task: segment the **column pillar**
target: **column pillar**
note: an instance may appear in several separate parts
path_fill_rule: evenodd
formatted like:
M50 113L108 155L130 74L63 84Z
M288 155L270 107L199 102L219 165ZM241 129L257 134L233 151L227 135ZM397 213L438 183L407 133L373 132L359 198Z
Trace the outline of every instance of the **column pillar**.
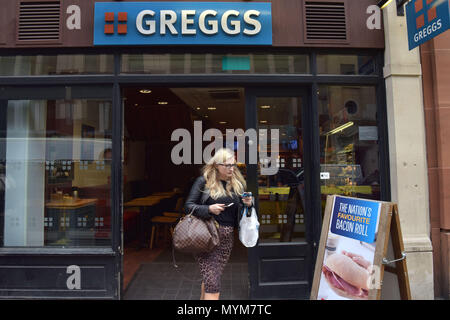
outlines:
M386 44L384 74L386 85L386 92L389 144L391 191L391 201L398 203L403 239L407 256L407 265L409 276L412 299L434 299L433 279L432 247L430 237L429 200L424 113L420 53L418 48L409 51L406 21L406 16L397 16L396 5L392 2L383 12ZM384 284L388 286L394 283L389 282Z

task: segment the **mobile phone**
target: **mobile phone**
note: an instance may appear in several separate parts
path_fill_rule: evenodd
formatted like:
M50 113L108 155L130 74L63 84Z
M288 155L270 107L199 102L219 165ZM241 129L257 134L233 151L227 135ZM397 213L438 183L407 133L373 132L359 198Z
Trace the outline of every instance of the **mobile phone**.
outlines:
M227 207L229 207L235 204L233 202L227 205L225 206Z

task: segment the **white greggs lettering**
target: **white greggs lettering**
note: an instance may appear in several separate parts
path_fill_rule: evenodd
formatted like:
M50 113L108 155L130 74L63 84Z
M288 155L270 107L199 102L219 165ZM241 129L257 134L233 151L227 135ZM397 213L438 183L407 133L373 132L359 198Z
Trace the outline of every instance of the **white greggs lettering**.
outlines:
M218 12L214 10L205 10L200 13L198 21L198 27L201 32L207 35L213 35L218 33L219 19L221 28L227 35L235 35L241 33L241 22L239 18L240 12L236 10L228 10L223 13L221 17L217 17ZM153 35L156 31L156 21L153 19L155 12L151 10L143 10L137 15L136 22L137 30L144 35ZM159 31L161 35L165 35L167 30L173 35L177 35L179 32L174 25L177 21L177 15L175 11L171 10L160 10ZM248 10L243 15L243 21L249 26L253 26L250 29L246 27L243 29L243 33L249 36L256 35L261 31L261 23L256 19L261 13L256 10ZM192 18L196 15L196 10L181 10L181 35L195 35L197 31L195 28L196 21Z
M417 42L420 40L424 39L431 35L432 35L432 33L442 28L442 24L441 19L439 19L431 25L428 26L424 28L418 32L414 34L414 41Z

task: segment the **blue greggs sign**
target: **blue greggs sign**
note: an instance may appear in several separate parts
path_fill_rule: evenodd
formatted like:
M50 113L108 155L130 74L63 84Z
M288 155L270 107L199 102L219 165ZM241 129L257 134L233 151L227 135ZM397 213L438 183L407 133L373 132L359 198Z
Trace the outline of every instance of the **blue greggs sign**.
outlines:
M94 45L272 45L272 38L271 3L214 2L113 2L99 2L95 4L94 27Z
M449 0L412 0L406 5L407 25L408 30L409 50L410 50L428 41L450 28L450 15Z

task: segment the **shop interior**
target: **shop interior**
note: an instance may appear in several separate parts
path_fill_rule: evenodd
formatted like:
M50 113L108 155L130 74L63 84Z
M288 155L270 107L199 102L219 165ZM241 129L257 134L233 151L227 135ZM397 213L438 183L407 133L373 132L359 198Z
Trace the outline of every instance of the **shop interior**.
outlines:
M172 150L180 141L171 141L172 133L178 129L185 129L191 136L192 148L194 144L194 121L201 121L202 133L211 128L215 128L224 133L226 129L245 128L244 88L189 88L141 87L127 87L123 89L124 117L123 164L123 217L124 239L124 286L125 290L134 277L139 268L151 262L166 262L170 266L172 261L171 231L181 216L185 214L183 210L185 199L195 178L201 174L202 164L194 164L194 154L192 150L190 164L175 164L171 157ZM229 262L247 263L247 254L245 249L240 243L236 234L233 252ZM195 262L194 257L176 253L176 260ZM240 171L245 175L245 167L239 163ZM210 143L202 142L202 149Z
M18 138L13 140L17 147L6 151L7 166L2 167L5 184L9 186L0 196L4 197L5 207L10 208L14 203L17 216L22 211L18 181L30 181L28 203L42 203L42 207L28 205L28 215L38 217L45 213L43 221L36 218L36 224L27 225L28 229L5 228L4 246L23 246L23 238L27 239L26 245L76 247L109 246L111 242L111 164L112 152L111 101L99 99L25 101L9 101L7 119L22 118L28 115L43 115L26 125L8 120L7 135L16 134ZM227 129L245 129L245 90L239 87L179 88L134 86L122 88L124 112L123 155L123 187L124 289L128 287L143 268L156 262L172 267L171 229L183 214L184 201L194 179L201 174L202 164L195 164L193 151L189 163L175 164L170 154L181 141L171 141L172 134L179 128L190 135L192 148L195 143L194 125L201 124L201 134L214 127L224 134ZM321 195L323 201L328 193L379 199L380 195L378 164L378 136L376 124L375 91L373 87L320 86L319 91L320 159L322 172L329 175L321 178ZM261 129L279 129L279 156L277 160L278 174L271 176L258 174L258 197L260 225L260 242L296 242L305 240L305 224L308 214L305 210L302 111L303 103L300 97L257 97L258 139L264 138ZM231 263L237 262L243 266L241 271L244 287L248 279L247 250L239 241L236 233ZM31 150L34 158L46 161L15 161ZM34 143L46 143L40 149L25 143L30 137L24 133L34 137ZM177 261L188 261L195 265L194 257L177 254ZM212 142L200 140L202 151ZM245 175L245 165L238 163L240 171ZM237 150L235 140L229 148ZM270 142L266 150L271 153Z
M0 217L0 244L4 246L110 247L112 236L111 208L112 102L110 98L99 99L95 98L66 99L9 100L2 110L5 119L0 128L6 143L2 145L0 167L0 203L4 204ZM191 146L195 144L194 123L201 123L201 133L214 128L225 134L227 129L245 129L245 90L241 87L176 88L164 87L150 87L141 85L122 87L124 118L123 129L123 186L124 290L131 283L142 266L162 260L169 267L172 261L170 231L183 212L184 201L193 181L201 172L202 164L195 164L193 151L189 164L175 164L171 156L172 151L179 141L171 141L172 133L180 128L191 135ZM374 86L357 86L319 85L318 96L322 204L327 194L340 194L380 200L380 184L376 92ZM260 226L260 242L304 241L306 219L303 178L304 159L301 108L307 107L299 97L257 97L257 129L279 129L279 174L272 176L258 175L258 197ZM240 243L236 235L231 262L247 263L247 251ZM357 63L342 63L329 59L325 65L318 57L319 65L341 66L341 74ZM193 258L177 255L177 259L194 262ZM202 151L211 141L201 141ZM245 176L245 164L239 164L239 168ZM229 148L236 150L237 144L233 143ZM269 137L268 154L271 149Z
M136 279L138 272L151 263L163 262L172 267L171 230L183 214L184 202L194 180L201 174L202 164L195 164L194 147L199 138L194 133L194 126L201 124L201 136L209 129L218 129L224 137L224 145L237 153L238 143L237 137L231 145L227 145L226 136L227 129L245 129L245 88L233 87L187 88L147 87L123 87L124 119L123 162L123 198L124 254L124 289ZM279 129L279 155L277 159L278 174L269 176L258 173L258 198L260 222L260 242L279 242L304 241L305 234L303 168L303 135L301 113L302 103L299 97L262 97L257 99L258 139L267 139L266 154L271 154L273 139L268 133L270 129ZM178 129L185 130L191 137L191 158L188 164L175 164L171 152L180 142L179 138L172 140L172 133ZM247 250L240 242L236 231L230 263L245 265L241 271L243 288L247 288L248 275L247 264ZM193 257L176 253L176 260L195 262ZM239 170L246 176L246 164L238 162ZM203 151L212 142L208 140L201 142ZM258 151L262 151L260 144Z

